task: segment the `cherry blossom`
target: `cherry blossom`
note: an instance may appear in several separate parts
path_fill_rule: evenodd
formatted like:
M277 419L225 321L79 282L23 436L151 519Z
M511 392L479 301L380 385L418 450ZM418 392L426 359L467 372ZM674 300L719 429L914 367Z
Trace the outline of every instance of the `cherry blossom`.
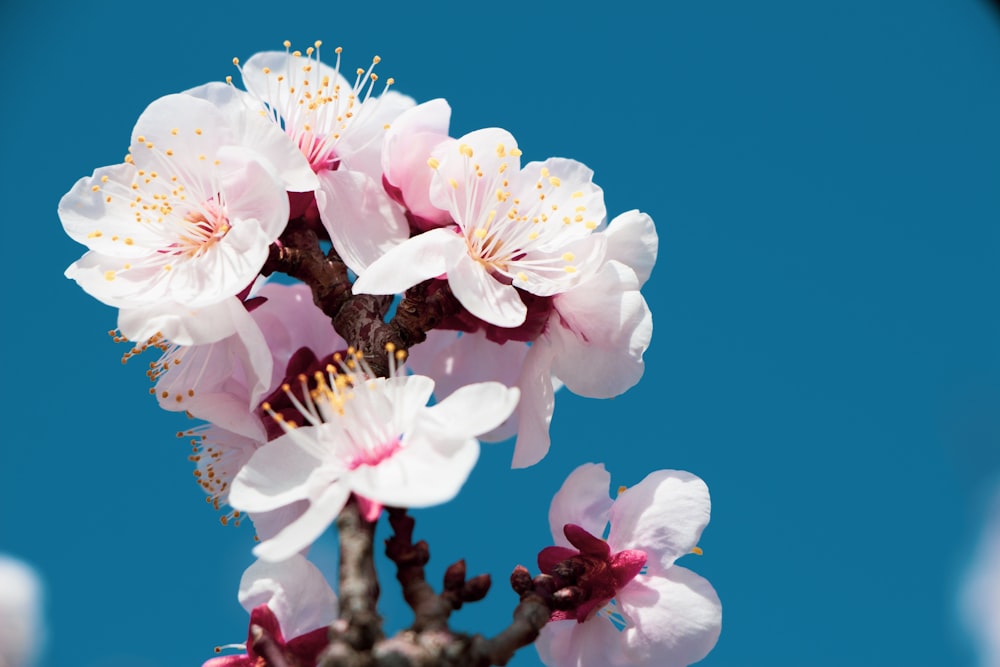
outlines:
M205 100L179 93L161 98L148 106L136 123L126 163L97 169L91 177L82 178L60 202L59 213L66 233L91 249L65 272L95 298L120 309L119 329L130 340L143 341L157 335L183 345L215 342L235 333L242 306L237 296L255 280L267 256L269 246L283 230L288 221L287 183L257 146L270 143L276 130L257 127L258 145L246 144L247 134L237 130L242 121Z
M636 210L618 216L599 232L606 241L607 255L598 272L576 286L549 299L539 333L527 344L512 340L497 344L495 332L486 326L471 332L432 332L427 342L412 349L410 367L436 379L440 398L466 382L493 380L520 388L521 396L517 411L502 429L486 435L483 440L498 441L517 434L512 465L516 468L531 466L544 458L550 447L549 428L555 406L554 390L564 384L572 393L591 398L608 398L621 394L636 384L644 371L643 355L652 337L652 315L639 290L649 276L657 254L658 239L651 217Z
M711 513L708 489L701 479L684 471L660 470L649 474L638 485L622 490L613 502L607 495L611 478L602 464L585 464L572 472L552 501L548 518L556 546L545 548L538 556L539 568L559 583L575 585L576 601L572 608L555 612L535 643L542 661L550 667L606 667L614 664L635 667L682 667L703 659L714 646L721 630L721 604L712 586L703 578L674 562L694 550ZM610 521L606 540L601 539Z
M336 618L338 605L336 596L318 569L301 555L295 555L279 563L256 562L245 571L240 583L239 602L250 614L250 626L247 644L231 646L244 650L245 654L221 656L208 660L203 667L257 667L261 663L254 649L255 626L267 633L286 656L291 657L299 667L314 667L320 654L327 645L328 625Z
M430 203L449 212L457 227L431 229L391 248L367 267L354 286L355 293L394 294L425 280L446 274L450 288L464 308L480 319L500 327L516 327L525 321L527 310L516 288L541 296L551 296L572 288L599 268L605 249L603 236L591 234L606 219L602 190L592 182L592 170L573 160L554 158L520 167L521 152L512 136L503 129L489 128L438 143L427 163L434 172L430 186Z
M380 95L375 89L379 77L375 70L381 59L375 55L368 68L357 68L353 84L343 76L341 65L342 48L335 48L336 61L332 68L320 61L321 42L317 41L304 52L290 51L291 43L285 41L286 50L257 53L239 67L247 92L258 101L258 108L288 135L308 161L320 181L314 199L324 226L340 256L352 271L360 274L376 257L408 238L409 230L402 208L390 199L382 185L381 158L383 137L390 125L401 112L414 106L414 99L387 89L395 82L389 77ZM309 201L297 201L292 213L293 218L308 209Z
M253 550L259 558L278 561L307 547L330 525L353 493L365 500L372 521L383 506L424 507L450 501L459 491L479 456L479 443L475 436L495 428L509 416L517 403L518 391L496 383L480 383L463 387L444 400L427 407L435 383L428 377L406 374L393 366L389 378L373 378L362 356L353 355L315 375L316 389L306 390L307 376L300 377L304 399L299 401L288 386L285 391L305 422L303 426L272 410L270 414L286 428L286 434L256 451L234 480L228 500L235 509L250 512L269 512L301 500L309 500L309 509L272 538L264 541Z

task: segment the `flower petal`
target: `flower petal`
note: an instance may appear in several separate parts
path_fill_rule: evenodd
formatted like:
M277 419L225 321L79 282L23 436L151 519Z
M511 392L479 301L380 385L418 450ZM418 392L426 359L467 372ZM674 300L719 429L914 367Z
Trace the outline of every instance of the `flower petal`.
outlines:
M631 210L613 218L603 233L607 240L606 256L608 260L614 260L623 263L634 271L641 287L647 281L657 258L658 248L658 236L653 222L649 215L636 210Z
M491 431L501 424L512 414L518 403L520 393L517 388L510 388L498 382L482 382L463 386L421 414L416 428L431 436L462 440Z
M463 252L456 263L448 272L448 281L453 293L459 302L471 313L480 319L500 327L516 327L525 321L527 309L514 287L501 283L488 273L483 265L474 261L468 254Z
M649 558L648 565L650 574L661 574L671 567L677 558L691 552L709 521L711 505L708 488L700 478L688 472L673 470L660 470L649 474L644 480L620 494L611 508L609 517L611 525L608 541L614 551L633 549L644 551Z
M212 82L187 90L185 94L208 101L221 110L229 121L235 143L258 152L272 164L286 189L295 192L310 192L319 188L319 183L306 158L286 133L276 124L260 114L265 108L254 97L232 86L219 82Z
M425 280L439 276L449 271L458 259L466 254L465 246L461 238L450 229L438 228L418 235L391 249L370 265L354 284L353 289L354 294L392 294L399 293Z
M263 560L277 562L290 558L310 545L331 525L348 500L350 491L345 484L333 483L325 488L318 498L312 501L305 513L270 540L258 544L253 551L254 555Z
M136 308L124 308L119 311L118 328L125 337L132 341L145 341L158 334L177 345L196 345L216 342L236 333L239 328L239 322L247 312L239 299L232 297L212 305L200 308L195 308L172 302L164 302Z
M376 465L363 465L345 475L346 482L355 493L385 506L418 508L436 505L452 500L460 490L478 459L480 447L478 441L472 438L456 443L436 443L419 435L406 440L402 449Z
M628 664L637 667L685 667L704 658L714 647L721 631L722 613L721 603L714 589L708 581L686 568L677 566L669 569L664 576L639 576L619 592L617 599L621 609L631 621L623 633Z
M238 597L241 605L249 612L259 605L267 605L277 618L285 638L296 637L315 629L328 625L338 616L338 599L321 572L303 556L296 554L283 561L274 563L258 560L245 571L241 579Z
M608 520L608 514L613 502L609 495L611 478L603 464L587 463L578 467L569 475L553 498L549 510L549 525L556 545L568 547L570 543L564 534L564 527L568 524L576 524L595 536L603 536Z
M403 209L389 198L381 184L366 174L342 170L322 172L319 176L321 188L316 194L316 200L324 226L329 234L335 248L349 269L360 275L374 262L392 248L401 244L409 238L409 229Z
M258 449L236 477L231 488L229 502L235 509L251 512L261 512L273 510L301 499L308 497L308 480L313 471L320 466L320 460L306 451L289 433Z
M620 394L635 385L643 375L644 368L643 355L650 343L653 328L652 315L638 288L634 272L618 262L607 262L598 274L575 289L556 296L554 302L557 313L550 318L548 334L555 350L551 371L575 394L592 398L609 398Z
M547 453L550 447L549 426L554 410L554 389L550 369L553 351L548 341L543 336L533 344L526 355L517 387L521 390L521 397L517 411L518 419L518 434L513 455L512 468L522 468L533 465L541 460Z
M595 617L582 623L570 620L548 622L542 629L535 643L541 661L548 667L619 667L627 664L622 647L622 637L610 621L602 617Z

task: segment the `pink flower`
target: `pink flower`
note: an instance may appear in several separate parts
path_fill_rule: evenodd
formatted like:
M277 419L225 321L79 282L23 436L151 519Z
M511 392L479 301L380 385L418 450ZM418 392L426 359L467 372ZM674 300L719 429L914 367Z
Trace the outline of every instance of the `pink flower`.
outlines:
M327 627L337 616L337 598L319 570L302 556L296 555L280 563L256 562L247 569L241 579L239 601L250 614L250 625L247 644L232 646L245 650L245 654L216 657L205 662L203 667L256 667L261 663L255 649L255 626L263 630L286 655L292 658L299 667L315 667L320 654L328 644Z
M552 501L548 517L556 545L540 552L538 559L540 570L578 588L575 604L571 609L554 612L535 644L541 658L548 667L607 667L614 664L635 667L683 667L703 659L714 646L721 630L721 604L712 586L704 578L674 563L678 558L693 551L710 516L710 499L705 482L690 473L672 470L655 471L634 487L623 489L615 502L606 495L611 478L602 464L585 464L572 472ZM600 539L609 521L611 527L606 540Z

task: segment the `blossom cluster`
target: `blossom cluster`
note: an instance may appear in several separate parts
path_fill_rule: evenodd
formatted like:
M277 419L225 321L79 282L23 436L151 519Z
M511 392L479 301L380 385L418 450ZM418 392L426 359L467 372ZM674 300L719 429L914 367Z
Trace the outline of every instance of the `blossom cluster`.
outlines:
M456 497L479 457L480 441L514 440L512 467L532 466L548 454L556 391L562 387L584 397L609 399L638 383L652 332L651 313L641 291L656 261L657 237L651 217L635 209L610 217L590 168L564 157L527 162L514 136L498 127L449 136L451 107L441 98L419 104L375 73L380 58L346 76L339 47L332 66L320 60L321 42L301 51L260 52L238 66L242 88L230 78L157 99L137 119L125 160L79 180L58 205L64 230L89 250L65 272L89 294L119 311L115 338L135 343L127 358L153 347L163 354L148 370L158 404L204 422L178 435L190 439L196 478L226 522L252 518L260 542L239 593L257 627L264 627L303 664L314 664L319 651L315 631L333 621L337 598L303 555L353 498L373 522L385 507L421 508L446 502ZM660 470L610 504L574 494L581 477L607 485L602 467L583 467L571 477L553 505L556 546L542 552L538 564L544 573L575 557L600 565L579 609L554 616L539 642L541 658L551 665L628 664L690 664L710 651L719 630L719 602L708 583L672 562L692 549L709 516L705 485L689 474ZM327 262L344 266L352 296L367 295L387 308L415 288L425 295L444 295L454 303L411 344L367 350L353 332L338 331L322 297L331 285L270 280L275 258L296 249L291 236L302 232L323 243ZM251 641L244 657L217 658L212 665L256 664ZM614 620L582 638L598 612ZM588 649L596 641L607 661ZM612 533L602 540L609 515Z

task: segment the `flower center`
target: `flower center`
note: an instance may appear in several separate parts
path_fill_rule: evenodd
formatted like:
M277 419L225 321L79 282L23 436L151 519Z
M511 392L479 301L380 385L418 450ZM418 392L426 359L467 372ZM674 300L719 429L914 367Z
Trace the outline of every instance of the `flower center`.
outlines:
M237 59L232 60L242 74L249 93L262 102L267 116L288 134L307 158L314 172L337 169L345 153L357 152L378 139L382 135L364 129L374 117L382 93L373 93L379 77L373 70L381 59L375 56L368 68L358 68L353 86L341 73L341 46L334 49L338 59L331 69L320 62L321 41L317 41L303 53L298 50L290 51L291 44L287 39L284 43L287 56L282 72L263 67L260 71L264 76L264 86L260 89L249 82ZM382 94L395 82L389 77Z
M538 554L538 563L541 571L554 577L559 588L564 589L562 608L553 612L550 621L574 619L581 623L593 617L616 596L618 592L640 573L647 560L646 554L638 550L628 550L612 553L608 544L577 525L567 524L564 528L564 534L576 550L558 546L548 547Z

